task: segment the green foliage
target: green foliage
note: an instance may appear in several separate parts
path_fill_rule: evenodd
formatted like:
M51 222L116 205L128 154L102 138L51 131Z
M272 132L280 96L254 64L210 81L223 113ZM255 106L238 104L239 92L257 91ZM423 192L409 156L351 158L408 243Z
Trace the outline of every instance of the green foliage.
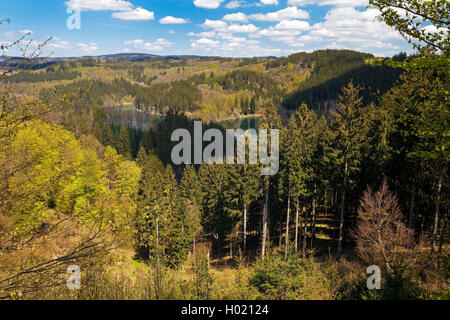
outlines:
M366 104L375 100L379 95L384 93L392 87L397 80L402 71L385 66L372 66L365 63L374 56L349 50L319 50L310 54L304 53L299 53L286 58L287 61L300 64L306 68L311 69L311 76L299 85L296 91L284 97L283 106L288 109L295 109L304 102L313 109L318 110L326 114L334 106L342 87L346 85L350 80L363 89L361 93Z
M16 83L23 82L29 82L33 83L42 82L54 81L69 80L73 80L81 76L81 73L74 71L51 71L47 68L46 72L40 72L22 71L17 74L12 78L5 80L8 82L12 82Z
M392 1L376 0L369 0L371 6L381 11L380 20L397 30L411 44L422 53L429 52L430 49L434 51L448 52L449 47L448 26L449 25L448 14L450 10L450 5L448 1L444 0L421 1L419 0L396 0Z
M138 214L136 222L137 232L137 246L144 258L149 258L157 263L162 262L168 266L173 267L178 267L186 258L189 251L193 234L195 230L193 226L189 229L189 222L186 213L186 206L181 193L172 168L168 166L163 170L156 169L161 166L157 160L155 166L151 155L147 155L145 160L139 160L144 162L140 186L139 199Z
M293 255L286 259L280 254L269 251L264 261L260 261L257 265L253 275L250 280L250 284L254 287L258 289L261 299L294 300L321 299L331 299L328 281L320 266L312 257L306 258L300 258L299 256Z
M147 88L138 88L135 99L135 105L138 110L144 110L158 112L165 112L169 110L176 111L193 111L199 108L202 97L201 91L192 83L188 81L181 80L168 83L156 83Z
M362 100L359 94L359 88L354 86L351 81L348 86L342 88L343 92L339 97L339 104L337 110L332 113L332 117L330 125L333 134L332 151L332 157L335 167L339 168L336 172L338 179L341 180L341 184L345 190L351 185L356 183L356 175L361 169L360 165L361 153L362 148L366 141L366 135L367 127L365 121Z
M66 85L58 85L51 89L42 89L40 93L40 98L46 100L54 94L58 96L68 92L72 92L80 102L92 108L93 107L105 106L105 104L110 103L121 104L123 97L128 95L135 96L139 86L132 84L127 80L122 78L107 82L96 80L92 80L84 79L75 81Z
M204 256L196 257L192 265L192 267L194 274L193 284L194 292L194 298L201 300L207 300L211 298L212 290L213 279L210 273L209 266L209 259Z

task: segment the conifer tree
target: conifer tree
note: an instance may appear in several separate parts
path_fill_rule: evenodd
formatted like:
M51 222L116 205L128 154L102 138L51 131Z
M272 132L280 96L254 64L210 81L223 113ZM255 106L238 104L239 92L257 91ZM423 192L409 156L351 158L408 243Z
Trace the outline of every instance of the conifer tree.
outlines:
M118 152L124 156L126 158L131 158L131 144L129 135L127 127L123 124L120 129L117 147Z
M413 71L402 77L402 83L395 87L383 98L382 103L393 116L394 129L390 137L390 144L396 151L396 158L399 159L399 155L404 157L405 168L418 168L417 172L410 172L414 177L404 182L418 181L418 174L430 177L433 183L433 192L429 200L435 203L433 223L431 251L435 251L438 230L441 199L441 192L446 185L449 163L449 155L448 122L450 110L448 100L448 71L442 71L438 69L424 69Z
M344 228L344 224L346 199L346 195L349 189L355 185L355 175L359 172L360 168L361 149L365 140L365 125L363 120L362 105L362 99L359 94L360 88L355 87L351 81L347 87L342 87L342 93L339 97L339 103L336 111L332 112L331 127L334 135L333 139L332 152L333 161L336 169L336 174L339 181L338 183L341 190L341 202L339 226L339 236L337 254L337 259L341 257Z
M262 220L262 228L261 251L261 256L263 260L264 258L266 249L267 235L268 230L269 208L269 199L270 193L271 177L267 176L262 177L262 182L264 193L264 202ZM269 105L264 111L263 121L261 125L261 129L265 129L269 131L268 134L270 140L270 130L281 130L282 126L281 119L275 106ZM270 143L268 140L268 146Z
M201 231L201 195L200 182L194 167L191 165L187 165L184 170L183 177L180 183L180 189L185 202L186 212L186 226L188 229L189 234L192 239L193 247L193 252L195 255L195 244L196 238Z

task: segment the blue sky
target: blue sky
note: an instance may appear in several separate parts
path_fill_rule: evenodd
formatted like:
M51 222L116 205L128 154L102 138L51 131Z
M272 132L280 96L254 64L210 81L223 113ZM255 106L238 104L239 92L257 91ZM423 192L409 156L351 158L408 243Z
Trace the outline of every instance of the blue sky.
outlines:
M10 18L12 23L0 25L0 43L8 43L29 32L34 44L49 38L54 38L46 45L45 54L55 56L78 56L133 52L151 53L160 55L181 54L213 55L239 57L275 55L284 56L301 51L309 51L326 48L349 49L372 53L379 56L389 56L402 51L411 51L410 47L397 32L376 20L377 11L366 8L368 0L48 0L44 1L26 0L2 0L0 19ZM80 28L68 28L67 22L73 27L78 10L80 18ZM18 53L11 51L7 55L13 55ZM74 9L70 14L68 8Z

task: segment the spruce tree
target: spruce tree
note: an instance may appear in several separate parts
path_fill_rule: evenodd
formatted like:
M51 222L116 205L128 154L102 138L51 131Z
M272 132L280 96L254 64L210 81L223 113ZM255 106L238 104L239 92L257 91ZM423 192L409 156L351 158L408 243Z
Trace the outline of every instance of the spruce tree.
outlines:
M344 228L344 224L346 199L347 192L355 185L355 177L360 169L361 150L365 141L365 125L363 119L362 102L362 98L359 93L361 88L355 87L351 81L347 87L342 87L342 93L339 97L339 103L336 111L332 112L331 127L333 134L332 157L336 169L335 174L339 180L338 184L341 190L341 204L339 226L339 236L337 254L338 259L341 257Z

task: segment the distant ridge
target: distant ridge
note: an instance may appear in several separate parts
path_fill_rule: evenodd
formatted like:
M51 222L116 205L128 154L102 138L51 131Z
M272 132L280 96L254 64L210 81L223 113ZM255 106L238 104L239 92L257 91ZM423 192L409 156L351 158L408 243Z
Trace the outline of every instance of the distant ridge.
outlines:
M94 56L66 57L57 57L37 58L33 59L34 63L31 69L41 69L53 64L61 62L85 59L117 60L122 58L130 62L146 61L151 59L172 60L177 60L198 59L202 60L219 59L226 59L225 57L213 56L187 55L168 55L164 56L160 55L141 53L118 53L116 54L111 54ZM16 67L22 65L23 57L0 57L0 66L7 66ZM254 57L252 58L269 59L279 59L276 57L269 56L265 57ZM237 57L229 59L243 59L238 57Z

